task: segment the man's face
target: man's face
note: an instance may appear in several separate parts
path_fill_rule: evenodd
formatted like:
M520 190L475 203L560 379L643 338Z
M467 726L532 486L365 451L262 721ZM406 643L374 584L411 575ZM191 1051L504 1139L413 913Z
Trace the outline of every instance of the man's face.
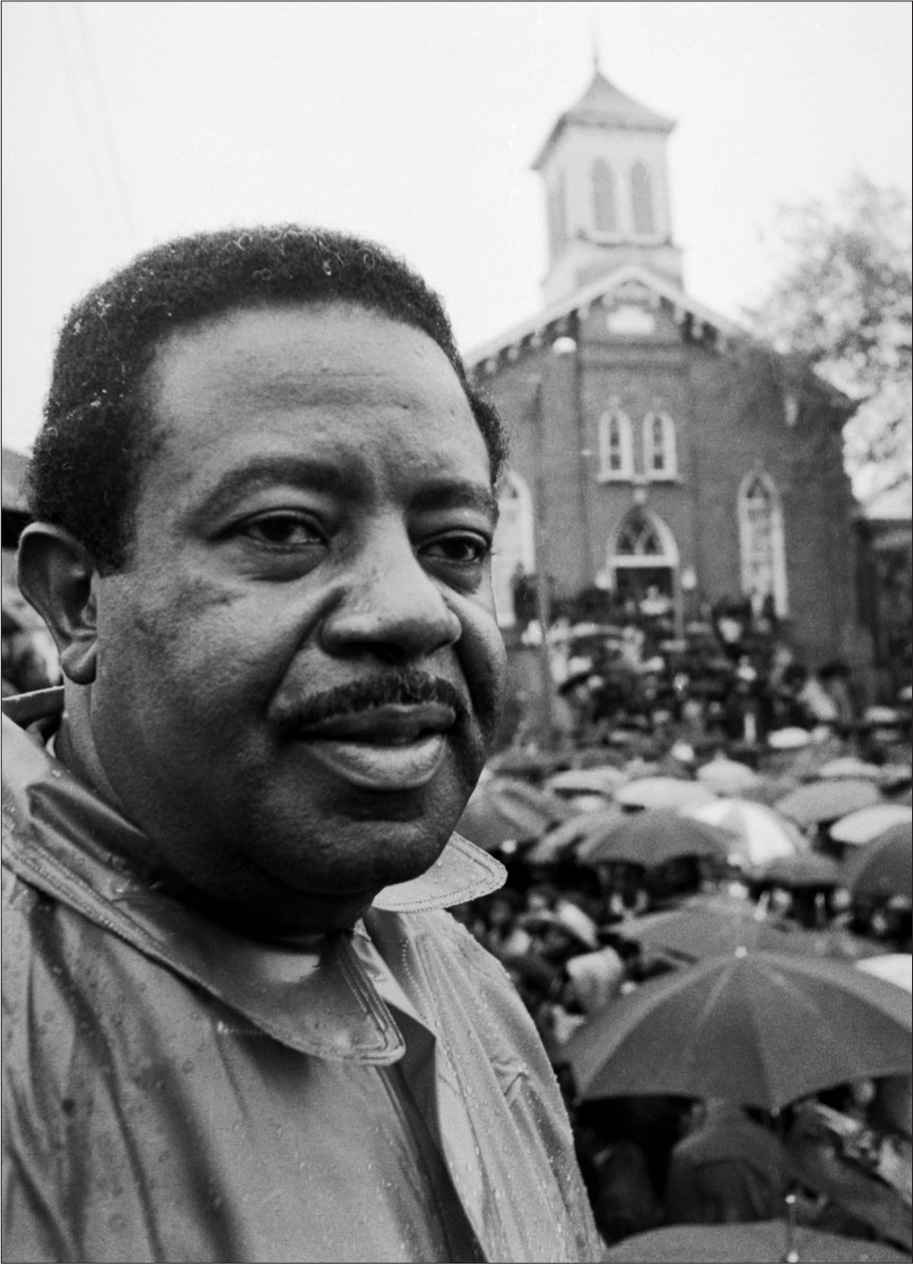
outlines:
M477 779L497 720L503 690L504 651L493 613L488 557L495 517L486 447L455 373L436 344L421 332L354 306L332 304L244 309L172 336L158 351L148 387L164 440L144 471L130 564L123 572L98 580L98 670L91 694L91 725L99 756L121 804L178 874L239 918L287 931L343 926L384 886L418 875L437 859Z

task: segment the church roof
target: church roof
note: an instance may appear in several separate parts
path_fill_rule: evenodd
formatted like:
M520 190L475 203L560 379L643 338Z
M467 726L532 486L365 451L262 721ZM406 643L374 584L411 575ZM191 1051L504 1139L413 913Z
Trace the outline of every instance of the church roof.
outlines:
M570 124L594 127L670 132L675 125L674 121L653 111L625 94L597 70L589 86L576 103L559 117L545 143L532 164L534 170L540 169L565 128Z
M693 328L702 327L714 330L719 335L732 338L744 335L744 331L728 319L712 311L686 294L684 290L641 265L629 263L577 290L573 295L543 310L495 338L470 350L465 357L467 365L476 367L545 332L550 326L559 328L569 317L611 296L615 292L633 284L645 287L670 305L679 317L690 317Z

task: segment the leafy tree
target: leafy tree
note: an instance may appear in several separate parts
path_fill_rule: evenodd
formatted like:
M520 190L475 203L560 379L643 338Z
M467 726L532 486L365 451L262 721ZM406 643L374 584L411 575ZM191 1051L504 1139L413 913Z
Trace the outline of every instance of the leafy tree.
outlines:
M778 221L782 270L765 301L752 315L756 331L792 360L806 365L859 404L844 431L846 465L858 494L865 499L911 479L911 245L909 200L897 189L880 187L859 173L848 182L834 208L817 201L781 209Z

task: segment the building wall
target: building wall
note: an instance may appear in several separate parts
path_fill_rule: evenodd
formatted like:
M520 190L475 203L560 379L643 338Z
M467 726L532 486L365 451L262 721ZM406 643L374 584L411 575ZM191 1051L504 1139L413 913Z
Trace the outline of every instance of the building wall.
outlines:
M744 356L689 337L687 323L666 302L654 305L655 330L651 336L618 336L607 329L608 310L598 303L565 331L576 338L577 353L559 357L547 346L523 348L481 378L512 432L512 464L530 485L534 505L544 506L547 564L559 595L569 597L597 581L622 518L638 503L660 517L673 532L679 553L679 571L691 567L697 576L696 602L738 596L742 590L738 503L740 485L753 470L762 470L779 490L784 528L790 641L812 667L837 656L859 665L870 651L857 617L853 575L852 498L842 463L839 418L822 400L806 399L790 425L784 400L786 388L773 357ZM598 478L599 417L615 399L635 425L635 480L603 483ZM678 477L673 483L644 480L640 460L642 418L656 408L672 416L677 432Z

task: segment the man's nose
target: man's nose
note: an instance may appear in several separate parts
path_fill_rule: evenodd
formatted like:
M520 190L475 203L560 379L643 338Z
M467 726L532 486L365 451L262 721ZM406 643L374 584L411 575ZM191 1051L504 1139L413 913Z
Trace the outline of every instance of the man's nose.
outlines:
M321 637L325 651L337 655L374 654L396 662L424 657L458 641L462 630L458 616L448 605L439 586L423 567L405 530L394 525L376 531L360 550L347 572L344 594L324 621Z

